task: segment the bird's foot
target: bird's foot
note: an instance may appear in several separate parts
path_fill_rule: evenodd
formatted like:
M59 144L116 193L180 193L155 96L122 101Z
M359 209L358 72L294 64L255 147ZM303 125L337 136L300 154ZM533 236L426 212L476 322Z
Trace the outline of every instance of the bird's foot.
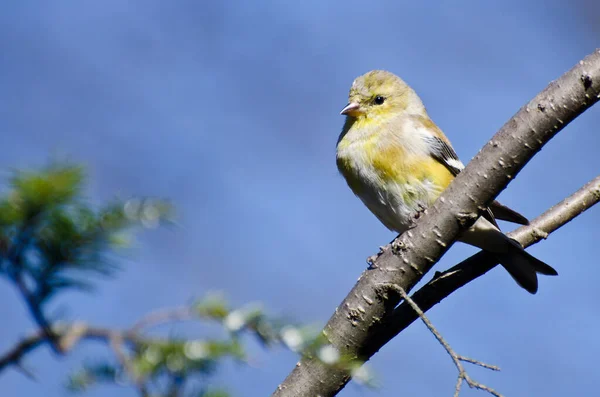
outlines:
M416 220L418 219L425 213L426 209L423 205L419 204L418 203L418 208L413 216L414 220Z
M377 268L376 262L377 258L383 254L389 247L389 245L387 246L380 246L379 248L379 252L376 254L368 257L366 261L369 266L368 269L373 269Z
M426 207L420 204L418 204L418 208L413 215L412 218L411 222L407 229L409 230L414 228L416 225L416 220L418 220L426 211Z

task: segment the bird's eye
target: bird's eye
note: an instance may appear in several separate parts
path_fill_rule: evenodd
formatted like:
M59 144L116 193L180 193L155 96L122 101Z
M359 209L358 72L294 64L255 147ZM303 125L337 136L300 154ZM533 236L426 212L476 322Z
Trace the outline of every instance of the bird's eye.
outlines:
M380 105L384 103L385 102L385 98L383 96L379 96L379 95L374 98L374 102L376 105Z

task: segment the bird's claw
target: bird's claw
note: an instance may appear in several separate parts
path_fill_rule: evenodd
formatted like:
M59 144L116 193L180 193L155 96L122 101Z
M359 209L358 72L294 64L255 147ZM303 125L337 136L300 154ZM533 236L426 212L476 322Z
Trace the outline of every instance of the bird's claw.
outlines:
M420 218L422 214L424 214L426 210L426 209L422 204L418 204L418 208L413 216L414 219L416 220Z
M410 224L407 228L407 231L416 227L416 223L415 221L417 220L425 213L426 209L423 205L419 204L418 203L418 208L414 213Z
M379 248L379 252L376 254L368 257L367 260L366 260L369 266L368 268L370 269L374 269L378 267L377 266L375 263L378 257L380 256L386 251L387 247L388 246L380 246Z

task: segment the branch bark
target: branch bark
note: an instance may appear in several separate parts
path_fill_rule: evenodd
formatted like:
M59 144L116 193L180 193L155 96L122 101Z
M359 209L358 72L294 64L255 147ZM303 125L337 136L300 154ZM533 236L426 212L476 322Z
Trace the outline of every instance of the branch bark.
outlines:
M499 194L524 166L556 133L600 99L600 50L596 50L557 80L553 82L512 117L456 178L437 201L417 222L415 228L399 236L378 255L371 268L363 272L357 283L332 316L322 332L324 337L346 357L359 360L368 360L376 350L365 350L365 346L370 346L374 337L387 325L387 318L392 315L400 300L397 287L408 292L432 267L455 240L460 231L470 226L477 218L482 210ZM274 392L273 396L334 396L351 378L347 369L327 365L311 357L304 357Z
M600 201L600 175L574 193L533 220L529 225L520 227L508 235L520 242L525 248L544 240L553 232L566 224L596 204ZM412 299L422 311L426 312L458 289L486 273L498 264L493 256L483 251L481 251L442 273L436 274L432 280L412 295ZM419 316L407 302L402 302L386 320L386 324L377 335L374 335L364 347L363 355L371 356L390 340L419 318Z

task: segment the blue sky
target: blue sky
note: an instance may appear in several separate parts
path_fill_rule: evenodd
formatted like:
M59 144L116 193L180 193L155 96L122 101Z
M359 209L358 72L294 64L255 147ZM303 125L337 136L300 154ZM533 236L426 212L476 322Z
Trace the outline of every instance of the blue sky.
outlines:
M387 69L403 77L418 92L435 122L445 131L466 163L518 108L598 45L597 4L580 0L570 4L556 0L545 1L335 2L228 1L220 2L108 1L96 2L9 2L0 14L0 129L4 150L0 160L0 176L5 177L10 169L38 167L52 158L65 158L87 164L90 178L88 197L95 202L136 195L167 197L178 207L180 227L143 233L134 248L126 253L118 279L100 281L96 294L68 294L53 307L66 318L125 328L150 309L181 304L212 290L223 290L235 305L258 300L272 313L323 325L365 267L365 259L393 237L350 192L334 166L335 143L344 119L339 114L353 78L371 69ZM594 208L530 251L556 268L561 276L542 279L538 295L530 296L499 268L458 292L429 313L432 321L459 353L501 366L500 374L472 369L475 377L509 396L589 394L595 387L598 330L596 245L599 238L600 210ZM600 111L593 107L550 142L499 198L531 219L597 175ZM383 386L376 392L349 385L340 396L392 396L402 389L406 395L440 396L452 394L456 372L449 358L421 324L415 324L375 355L371 365ZM65 375L82 361L104 349L88 343L66 358L56 359L43 349L27 359L39 379L34 383L12 369L0 374L2 396L63 396ZM283 350L266 352L252 345L253 367L227 366L217 379L239 397L268 395L293 367L297 357ZM11 285L2 279L0 289L5 325L0 328L0 350L4 351L34 325ZM457 243L435 268L444 270L475 250ZM133 390L100 386L88 396L133 396ZM479 393L464 389L462 397Z

